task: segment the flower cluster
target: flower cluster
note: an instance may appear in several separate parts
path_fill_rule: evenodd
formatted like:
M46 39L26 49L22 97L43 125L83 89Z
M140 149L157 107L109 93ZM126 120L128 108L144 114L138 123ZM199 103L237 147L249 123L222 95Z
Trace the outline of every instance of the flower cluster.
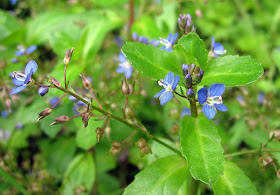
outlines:
M221 97L224 92L225 88L225 85L223 84L215 83L217 84L213 84L207 89L206 87L202 88L198 91L198 100L201 105L203 105L202 110L205 115L208 119L212 119L215 117L216 113L216 109L220 111L224 112L228 110L228 108L223 104L222 97Z
M14 83L17 87L13 89L12 90L10 94L11 95L17 94L18 93L25 89L30 81L33 74L37 71L38 67L36 62L32 60L26 66L25 70L25 74L20 73L18 72L14 72L12 76L13 77L13 81Z
M161 91L154 96L154 98L159 98L160 100L160 104L163 105L168 102L168 101L172 99L173 95L173 92L176 88L178 84L180 79L179 75L176 75L174 78L174 74L173 72L169 72L165 77L163 81L162 79L157 83L161 86L165 88L161 90Z
M191 65L183 64L182 67L182 71L184 76L184 80L183 82L185 86L185 87L189 89L193 85L195 85L201 82L202 78L203 78L204 72L203 70L196 66L192 63Z
M190 32L195 32L195 27L192 21L192 18L190 14L180 14L178 18L178 25L180 30L184 32L184 34L188 34Z
M171 52L174 44L178 36L178 33L175 33L173 37L173 35L171 32L166 39L160 37L160 43L164 45L165 46L163 46L159 49L167 50L165 51Z

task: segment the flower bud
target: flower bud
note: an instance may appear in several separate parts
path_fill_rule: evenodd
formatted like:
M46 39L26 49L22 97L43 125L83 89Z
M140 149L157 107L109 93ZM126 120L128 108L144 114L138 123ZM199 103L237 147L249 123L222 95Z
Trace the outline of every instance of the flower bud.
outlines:
M64 64L67 65L70 63L73 51L75 49L73 46L71 50L67 49L66 53L65 54L64 60Z
M86 113L82 115L83 128L86 128L88 126L88 122L90 118L90 114L88 113Z
M123 94L127 96L129 95L129 86L126 80L122 82L122 86L121 89Z
M192 83L192 79L190 74L187 74L184 78L183 84L184 84L186 88L190 87Z
M39 116L38 120L35 122L37 122L47 116L51 114L52 110L53 109L47 108L46 109L38 114Z
M96 129L96 136L98 144L100 140L100 139L104 138L105 134L104 132L104 128L98 127Z
M114 156L118 154L121 150L121 143L117 142L118 141L114 141L111 143L111 147L112 146L110 150L107 154L112 154Z
M134 119L134 117L135 115L133 110L129 107L128 106L125 110L125 116L129 119Z
M188 90L186 94L187 97L191 100L193 100L195 97L194 92L192 88L188 89Z
M186 75L189 68L189 66L188 65L184 63L182 66L182 70L184 77Z
M54 119L55 122L51 123L50 126L58 124L64 123L68 121L69 121L69 117L67 116L61 116Z
M129 95L130 95L134 92L135 86L135 82L134 80L132 84L128 84L129 88Z
M199 73L201 69L199 67L195 67L194 70L195 73Z
M137 142L135 142L135 146L139 148L140 149L144 148L146 145L146 140L143 138L139 138Z
M48 93L49 89L48 87L40 87L38 90L39 95L43 96L42 97L47 93Z
M133 32L132 37L134 41L137 41L138 39L138 34L135 32Z
M265 153L262 157L259 158L259 163L261 167L265 167L272 163L274 160L273 155L269 153Z
M150 153L151 155L152 153L150 146L146 145L145 147L141 149L140 157L142 158L144 156Z
M279 180L280 178L280 169L277 170L277 176Z
M51 83L55 85L60 87L61 86L60 82L55 79L56 78L50 77L51 81Z
M91 90L91 86L92 86L90 81L82 74L80 74L81 78L82 78L82 82L84 87L89 90L90 88Z
M280 130L274 130L270 132L270 138L271 140L272 136L274 136L273 139L273 140L278 141L280 140Z
M118 141L113 141L111 144L112 147L118 149L121 147L121 143L117 142Z

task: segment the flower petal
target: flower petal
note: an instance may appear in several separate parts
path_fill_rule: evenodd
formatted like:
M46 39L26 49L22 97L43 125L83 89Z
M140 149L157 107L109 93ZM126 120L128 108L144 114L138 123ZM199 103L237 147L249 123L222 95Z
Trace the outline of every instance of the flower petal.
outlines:
M175 42L178 36L178 33L175 33L172 40L171 44L173 45Z
M116 70L116 72L121 73L125 72L125 68L121 66L119 66Z
M223 104L214 104L214 107L218 110L223 112L228 111L228 108Z
M25 71L25 75L28 75L31 71L32 69L32 74L34 74L36 72L38 68L37 63L33 60L29 62L28 63L26 66Z
M18 93L25 89L27 86L27 84L23 84L23 85L16 88L13 88L10 94L11 95L17 94Z
M25 52L28 54L32 53L33 52L37 49L37 46L35 45L33 45L29 47Z
M160 100L160 104L163 105L168 102L168 101L172 99L173 95L174 94L170 91L168 91L162 95Z
M205 104L202 108L202 110L206 117L211 120L212 119L214 118L216 114L216 110L211 106L210 106L207 104Z
M201 88L198 92L198 100L201 106L202 105L207 101L207 88L205 87L203 88Z
M165 39L169 42L171 42L173 35L173 33L169 33L168 37Z
M165 49L167 52L171 52L172 51L172 47L169 47Z
M181 118L182 118L186 115L191 115L191 110L188 108L186 108L182 110L181 114Z
M223 84L215 83L217 84L212 84L209 88L209 95L210 97L217 96L222 96L222 93L223 95L225 89L225 85Z
M133 68L131 67L127 68L125 70L125 75L128 80L132 75L132 72Z
M175 90L180 80L180 79L179 75L176 75L174 81L172 88L172 90Z
M161 91L154 96L154 98L157 98L161 96L163 92L164 94L165 90L166 89L162 89Z
M14 78L12 79L15 85L19 86L23 85L25 81L24 80L20 80L16 78Z
M215 39L216 38L212 37L211 42L211 50L215 49L214 48L215 43Z
M170 72L165 76L164 81L167 82L168 84L172 84L174 77L174 73L172 72Z
M127 61L124 54L121 52L119 55L119 60L122 64L123 63Z
M32 68L30 72L25 79L24 84L28 84L29 80L30 81L32 74L33 69Z
M162 50L166 50L166 46L165 45L160 48Z
M220 54L224 54L224 46L220 43L215 43L214 46L214 53Z
M19 50L15 52L16 57L17 56L21 56L24 55L25 51L21 51Z

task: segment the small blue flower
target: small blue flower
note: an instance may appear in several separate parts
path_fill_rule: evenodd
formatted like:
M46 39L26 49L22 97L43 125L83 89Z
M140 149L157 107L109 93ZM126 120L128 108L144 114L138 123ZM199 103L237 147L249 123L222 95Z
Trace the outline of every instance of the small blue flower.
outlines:
M178 84L180 79L179 75L176 75L174 79L174 74L173 72L169 72L165 77L163 81L162 79L157 83L165 88L161 90L161 91L154 96L154 98L159 98L160 100L160 104L163 105L166 103L170 100L171 100L173 96L173 92L176 88Z
M79 109L81 107L85 107L88 105L86 104L85 103L81 101L77 101L74 107L73 106L73 111L74 111L76 115L80 114Z
M226 52L226 50L224 50L224 46L220 43L215 43L215 41L214 37L212 37L211 44L211 51L214 56L214 57L218 58L220 56L218 55L225 54Z
M14 84L18 86L18 87L11 90L13 91L9 94L12 95L16 94L20 92L26 88L31 79L31 76L37 71L38 67L36 62L32 60L26 66L25 70L25 74L20 73L16 72L13 73L13 80Z
M120 63L118 68L115 70L119 73L125 73L126 78L130 79L129 78L133 75L132 74L133 69L130 63L126 60L125 55L121 52L119 55L119 59Z
M58 97L54 97L52 98L51 98L49 102L50 102L51 106L55 105L56 103L60 98ZM58 107L60 104L59 102L54 108Z
M258 96L258 102L259 104L263 104L264 103L265 95L263 92L260 92Z
M182 118L186 115L191 115L191 110L188 108L184 108L181 113L181 118Z
M10 113L6 110L3 110L1 113L1 117L4 118L6 118L9 114Z
M209 88L209 90L208 91L206 87L200 89L198 92L198 100L201 105L203 105L202 110L205 115L208 119L212 119L215 117L216 113L216 109L220 111L224 112L228 110L228 108L223 104L222 97L221 97L225 89L225 85L224 84L220 84L216 83L218 84L212 84Z
M20 0L10 0L10 2L13 6L14 5Z
M163 49L169 52L173 51L172 50L172 47L176 40L178 36L178 33L176 33L175 32L174 37L172 33L170 33L167 38L167 39L160 38L160 43L164 45L165 46L163 46L159 49Z
M17 56L21 56L27 54L33 53L37 48L37 46L33 45L29 47L29 48L25 50L23 47L19 47L19 50L15 52L16 57Z
M47 92L48 94L49 88L47 87L40 87L38 90L39 95L44 96Z

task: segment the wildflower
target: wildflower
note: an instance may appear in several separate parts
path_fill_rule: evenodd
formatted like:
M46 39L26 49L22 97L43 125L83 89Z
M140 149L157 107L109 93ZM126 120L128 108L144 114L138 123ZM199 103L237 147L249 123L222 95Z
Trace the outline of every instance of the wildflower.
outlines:
M31 46L27 49L26 50L21 46L18 47L19 50L15 52L16 57L17 56L21 56L27 54L33 53L37 48L37 46L33 45Z
M48 94L49 88L47 87L40 87L38 90L39 95L44 96L47 92Z
M258 96L258 102L259 104L263 104L264 103L265 95L263 92L260 92Z
M191 110L188 108L184 108L181 112L181 118L182 118L186 115L191 115Z
M57 101L59 101L59 97L54 97L50 99L49 103L50 102L51 106L54 106L56 104L56 106L54 108L58 107L60 105L60 103L57 103ZM56 103L57 103L57 104Z
M18 86L18 87L11 90L13 91L9 94L12 95L16 94L20 92L26 88L31 79L31 76L37 71L38 67L36 62L32 60L26 66L25 70L25 74L20 73L16 72L13 73L13 80L14 84Z
M158 83L159 85L165 87L153 97L158 98L158 96L160 100L160 104L163 105L167 102L172 99L173 95L173 93L172 93L176 88L178 84L180 79L179 75L176 75L174 79L174 74L173 72L169 72L165 77L163 81L162 78Z
M130 63L126 60L125 55L121 52L119 55L119 59L120 63L118 68L115 70L119 73L125 73L126 78L130 78L131 77L133 68L132 67Z
M85 103L81 101L77 101L73 108L73 112L74 111L76 115L80 114L80 112L84 111L86 106L88 105L86 104Z
M208 91L206 87L200 89L198 92L198 100L201 105L203 105L202 110L205 115L208 119L212 119L215 117L216 113L216 109L218 109L220 111L224 112L228 110L228 108L223 104L222 97L221 97L225 89L225 85L224 84L220 84L216 83L218 84L212 84L209 88L209 90Z
M211 46L211 48L210 55L217 58L220 56L218 55L225 54L226 52L226 50L224 50L224 46L220 43L215 43L215 41L214 37L212 37Z
M9 114L10 113L6 110L3 110L1 113L1 117L4 118L6 118Z
M149 43L149 39L143 36L137 36L139 35L135 32L133 32L132 37L135 42L138 42L143 43L149 45L155 45L153 46L158 47L160 42L154 39L152 39Z
M19 0L10 0L11 5L15 5Z
M172 47L176 40L178 36L178 33L176 33L175 32L174 37L172 33L170 33L167 38L167 39L160 38L160 43L164 45L165 46L163 46L159 49L163 49L169 52L173 51L172 50Z

